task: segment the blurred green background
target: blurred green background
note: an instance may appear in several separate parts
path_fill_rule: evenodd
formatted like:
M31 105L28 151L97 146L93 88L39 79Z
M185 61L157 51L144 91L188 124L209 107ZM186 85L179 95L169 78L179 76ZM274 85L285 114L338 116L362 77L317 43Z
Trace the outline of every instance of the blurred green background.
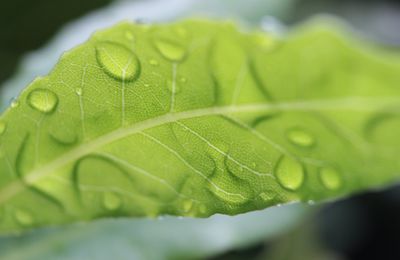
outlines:
M258 26L275 33L281 33L293 26L315 15L326 14L334 15L349 23L357 34L386 48L400 49L400 0L277 0L217 1L207 0L201 1L187 0L159 1L85 0L15 0L0 2L0 86L14 75L17 71L24 72L24 65L19 65L26 55L51 43L57 44L56 34L72 21L93 14L83 22L90 28L103 25L114 20L119 20L123 9L129 12L129 7L147 11L130 16L126 14L125 19L138 19L146 21L166 21L194 15L202 15L235 19L252 26ZM223 250L216 250L212 259L393 259L400 259L400 187L392 187L384 191L364 193L348 199L320 206L313 206L295 227L267 240L261 238L236 249L227 247ZM0 239L0 251L8 246L20 246L26 249L28 244L34 246L35 235L26 237L9 239L5 238ZM82 34L76 42L81 41L90 36L83 30ZM14 84L20 84L16 88L20 89L25 85L14 78ZM25 72L27 81L31 80L32 75ZM97 24L102 18L106 18L103 23ZM50 62L43 70L45 74ZM93 234L87 238L93 239Z

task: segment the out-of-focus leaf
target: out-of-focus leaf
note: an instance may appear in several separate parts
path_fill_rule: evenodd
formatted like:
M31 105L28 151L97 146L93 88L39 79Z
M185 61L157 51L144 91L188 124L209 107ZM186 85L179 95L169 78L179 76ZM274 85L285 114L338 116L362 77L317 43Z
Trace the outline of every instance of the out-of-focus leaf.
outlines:
M101 220L86 224L78 224L61 228L47 229L25 234L21 237L0 237L0 258L10 260L28 260L65 259L71 260L78 259L155 259L188 259L208 257L227 250L245 247L264 239L271 238L291 229L304 214L305 208L300 205L286 205L286 206L270 208L266 210L248 213L232 217L228 216L216 215L206 219L195 219L166 217L160 220L142 219L116 219Z

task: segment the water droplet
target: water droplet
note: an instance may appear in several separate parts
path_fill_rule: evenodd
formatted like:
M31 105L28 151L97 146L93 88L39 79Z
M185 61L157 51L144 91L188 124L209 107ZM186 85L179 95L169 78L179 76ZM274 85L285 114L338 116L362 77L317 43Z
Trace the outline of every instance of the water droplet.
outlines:
M27 100L29 105L33 108L43 113L51 113L56 107L58 103L58 99L57 95L53 92L49 90L45 89L36 89L29 93Z
M10 104L11 108L17 108L19 105L19 101L15 98L14 97L11 101L11 106Z
M25 226L30 226L33 224L34 220L32 214L25 210L19 209L18 208L15 212L15 218L20 225Z
M149 62L150 65L154 66L158 66L159 64L159 62L155 59L150 59Z
M338 189L342 185L342 181L339 173L338 172L338 171L331 167L327 167L320 169L320 173L319 171L321 181L322 183L327 189L334 190Z
M126 31L125 33L125 37L129 40L134 40L134 36L132 32L130 31Z
M78 96L82 96L83 92L82 88L78 87L80 88L76 88L75 91L75 92Z
M5 133L6 130L6 126L7 127L5 122L1 121L0 122L0 136Z
M315 141L312 135L305 131L297 128L292 128L294 129L289 130L287 134L287 139L288 137L289 141L296 145L304 147L308 147L312 146L315 142Z
M186 52L185 48L178 44L171 41L163 40L157 40L155 43L157 49L163 57L169 60L174 62L178 62L183 60L186 54Z
M103 205L105 208L106 209L112 211L110 210L114 210L119 209L122 203L120 196L112 192L107 192L103 194Z
M279 183L285 188L289 190L296 190L300 188L303 183L305 175L303 166L296 160L293 159L289 157L283 157L278 163L276 169L276 173Z
M192 209L193 205L193 201L189 199L185 199L184 201L183 199L181 206L184 212L188 212Z
M136 55L131 51L125 47L121 45L114 43L107 42L103 42L96 45L96 54L97 60L100 65L108 75L118 80L133 80L137 78L140 72L140 63Z

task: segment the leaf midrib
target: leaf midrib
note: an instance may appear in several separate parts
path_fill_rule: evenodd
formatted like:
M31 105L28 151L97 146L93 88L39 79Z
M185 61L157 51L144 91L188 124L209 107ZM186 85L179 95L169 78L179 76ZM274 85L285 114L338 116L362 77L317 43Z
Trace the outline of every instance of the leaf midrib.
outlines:
M151 128L174 122L181 120L207 116L251 112L265 112L273 110L296 111L327 110L349 110L369 111L374 110L378 107L387 105L393 102L399 102L400 98L386 97L376 98L354 97L349 97L345 98L324 100L316 100L289 102L261 104L255 104L235 105L203 108L178 112L169 113L153 118L142 121L128 127L120 128L110 132L107 134L80 145L42 167L34 170L26 175L24 179L25 184L34 184L38 181L59 168L92 152L98 148L123 138ZM0 193L0 204L4 203L26 187L20 181L15 181L6 186Z

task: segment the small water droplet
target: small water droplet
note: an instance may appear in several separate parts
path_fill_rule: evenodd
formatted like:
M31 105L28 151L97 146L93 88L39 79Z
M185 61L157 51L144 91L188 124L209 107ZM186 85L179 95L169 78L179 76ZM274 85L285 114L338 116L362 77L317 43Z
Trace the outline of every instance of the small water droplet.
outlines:
M289 130L287 134L287 139L288 137L289 141L296 145L304 147L308 147L312 146L315 142L315 141L312 135L305 131L298 128L294 128L290 130Z
M11 99L11 105L10 103L11 108L17 108L19 106L19 102L18 99L14 98Z
M304 181L305 174L304 173L304 169L302 165L296 160L293 159L289 157L283 157L278 163L276 169L276 173L279 183L285 188L289 190L296 190L300 188Z
M82 88L78 87L80 88L76 88L75 91L75 92L78 96L82 96L83 92Z
M25 210L19 209L18 208L15 212L15 218L20 225L25 226L30 226L34 223L34 219L32 215L32 214Z
M320 169L320 173L319 171L321 181L324 186L328 189L333 190L335 190L341 187L342 183L342 179L341 179L340 175L337 170L331 167L327 167Z
M58 99L57 95L53 92L49 90L45 89L36 89L29 93L29 94L27 98L28 104L34 109L43 113L51 113L56 107L58 103Z
M122 203L120 196L112 192L107 192L103 194L103 204L104 208L111 211L120 208L120 207Z
M159 62L155 59L150 59L149 62L150 65L154 66L158 66L159 64Z
M132 80L136 79L140 72L140 63L136 55L131 51L127 48L119 44L108 42L102 42L97 44L96 49L96 54L97 60L100 65L108 75L118 80Z
M6 130L7 125L6 124L4 121L0 121L0 136L4 134Z
M183 60L186 54L186 52L185 48L177 43L171 42L173 41L163 40L158 40L154 43L157 49L163 57L169 60L174 62L178 62Z

